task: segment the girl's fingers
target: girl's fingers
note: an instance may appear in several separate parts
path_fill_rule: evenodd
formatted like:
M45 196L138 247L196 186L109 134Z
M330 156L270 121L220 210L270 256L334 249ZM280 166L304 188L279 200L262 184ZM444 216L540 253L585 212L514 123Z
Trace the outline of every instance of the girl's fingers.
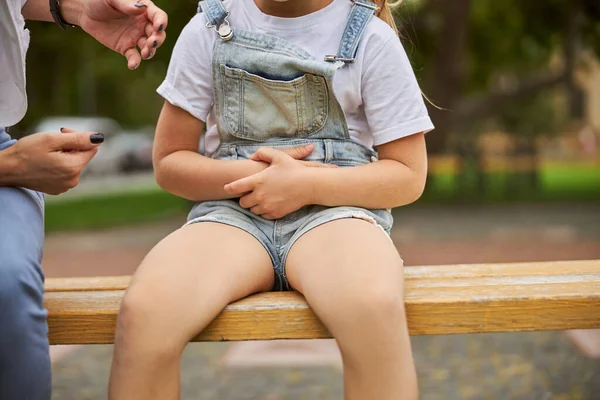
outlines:
M254 193L255 192L253 192L243 196L239 199L239 203L242 208L248 209L253 207L257 205L259 203L258 202Z
M300 161L303 165L308 167L325 168L338 168L338 166L334 164L327 164L319 162L307 161Z
M265 212L264 211L261 205L257 205L251 208L250 209L251 212L257 215L260 215Z
M141 56L140 54L135 47L133 47L128 49L124 52L124 56L126 57L128 64L128 68L131 70L135 70L139 65L141 61Z

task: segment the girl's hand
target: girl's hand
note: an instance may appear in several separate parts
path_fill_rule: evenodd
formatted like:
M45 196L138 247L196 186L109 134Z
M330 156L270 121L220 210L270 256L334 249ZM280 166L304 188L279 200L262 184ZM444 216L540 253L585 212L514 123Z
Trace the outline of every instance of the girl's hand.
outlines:
M239 202L241 206L266 219L278 219L309 204L312 196L310 186L306 179L307 168L336 168L334 166L316 162L298 161L282 151L269 148L260 148L251 158L252 160L265 162L271 165L261 172L225 185L224 189L226 193L236 196L241 196Z

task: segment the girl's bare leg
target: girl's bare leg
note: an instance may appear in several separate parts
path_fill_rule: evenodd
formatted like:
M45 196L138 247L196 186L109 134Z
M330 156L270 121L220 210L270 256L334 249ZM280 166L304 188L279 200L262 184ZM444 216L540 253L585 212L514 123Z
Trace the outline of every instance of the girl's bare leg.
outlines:
M119 316L109 388L109 398L113 400L163 400L180 399L179 388L180 356L187 342L209 324L227 304L253 293L269 290L273 286L274 274L270 257L261 244L251 235L237 228L218 223L202 222L178 230L160 242L147 256L138 269L124 299Z
M304 294L309 304L336 339L342 354L344 369L345 400L413 400L418 398L417 381L406 321L403 297L403 263L391 241L378 227L360 219L344 219L325 224L310 231L301 237L291 249L286 266L287 276L292 287Z

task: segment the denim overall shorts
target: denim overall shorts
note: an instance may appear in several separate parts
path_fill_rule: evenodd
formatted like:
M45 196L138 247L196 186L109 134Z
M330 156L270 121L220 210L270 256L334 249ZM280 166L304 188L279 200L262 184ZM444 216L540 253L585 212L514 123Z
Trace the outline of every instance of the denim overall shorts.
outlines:
M206 0L199 3L199 12L203 12L207 20L207 28L214 29L217 36L212 62L214 97L220 146L212 157L217 159L232 160L247 159L261 147L284 148L314 144L314 151L306 160L338 165L342 167L352 167L377 161L377 153L351 139L342 109L333 93L333 77L336 71L352 61L365 28L377 9L374 4L360 0L354 1L337 55L326 56L324 61L318 60L300 47L279 38L264 34L232 28L227 20L229 14L220 0ZM285 272L285 262L290 249L297 239L315 227L338 219L357 218L365 220L381 228L389 235L393 221L390 210L371 210L352 206L332 207L309 205L278 220L267 220L241 207L238 199L201 202L194 206L188 217L188 224L203 222L215 222L237 227L253 235L269 252L275 271L275 291L291 290Z

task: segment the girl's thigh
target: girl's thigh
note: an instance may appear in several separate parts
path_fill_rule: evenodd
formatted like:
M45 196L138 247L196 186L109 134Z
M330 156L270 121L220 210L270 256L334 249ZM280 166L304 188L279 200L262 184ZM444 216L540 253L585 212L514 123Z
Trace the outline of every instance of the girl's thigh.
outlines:
M181 228L164 239L150 251L137 270L125 297L122 310L132 313L139 317L130 322L140 321L156 324L158 330L168 329L172 338L178 342L187 340L194 335L215 317L227 304L253 293L270 290L274 281L274 273L270 256L258 240L248 233L238 228L223 224L208 222L201 222Z
M360 219L341 219L316 227L299 238L290 250L286 263L286 275L292 287L302 293L316 313L326 322L328 315L348 310L348 307L361 307L377 304L390 307L403 306L403 262L388 235L375 225Z

